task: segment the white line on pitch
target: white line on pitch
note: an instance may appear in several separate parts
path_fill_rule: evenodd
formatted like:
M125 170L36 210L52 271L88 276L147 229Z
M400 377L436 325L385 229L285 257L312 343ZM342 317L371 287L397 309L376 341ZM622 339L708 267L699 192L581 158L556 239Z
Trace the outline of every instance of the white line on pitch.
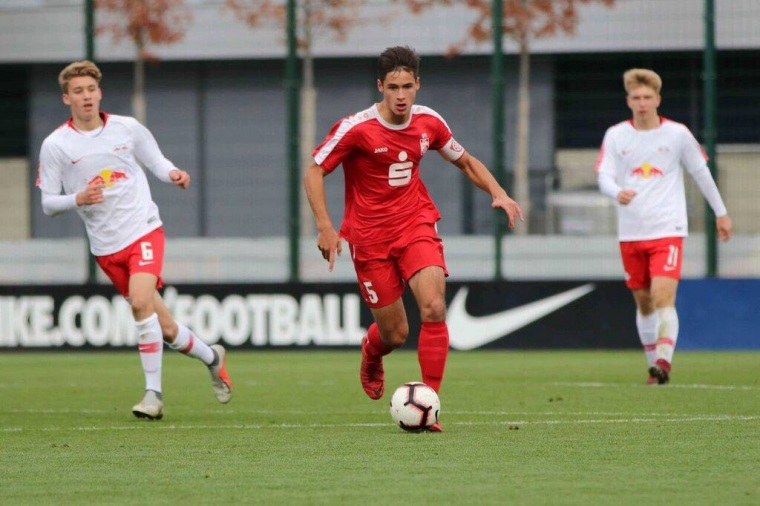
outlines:
M717 385L695 384L669 384L666 386L656 386L650 385L638 384L635 386L640 386L644 388L652 390L669 389L694 389L717 390L758 390L760 387L743 385ZM618 387L629 387L633 385L626 383L610 383L588 382L553 382L548 384L554 386L586 387L593 388Z
M239 430L332 428L347 427L379 427L391 425L390 422L378 423L322 424L318 423L304 424L243 424L221 425L204 424L196 425L167 425L161 422L152 423L146 422L141 422L134 425L124 426L99 427L95 426L66 428L60 427L45 427L38 429L29 429L29 431L58 432L71 431L82 432L143 430L204 430L208 429L221 430ZM700 422L707 421L716 422L751 421L760 420L760 416L742 416L718 415L716 416L696 416L685 418L636 418L614 419L564 420L545 420L541 421L517 420L488 421L476 422L446 422L447 425L473 426L480 425L554 425L577 424L615 424L638 423L665 423ZM22 428L1 428L0 432L21 432L27 430Z

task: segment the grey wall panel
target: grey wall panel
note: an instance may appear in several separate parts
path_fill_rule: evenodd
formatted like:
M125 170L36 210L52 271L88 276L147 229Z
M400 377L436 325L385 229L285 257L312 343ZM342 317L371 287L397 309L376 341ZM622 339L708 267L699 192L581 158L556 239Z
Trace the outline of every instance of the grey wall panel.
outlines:
M287 235L287 203L288 187L286 153L286 104L279 63L242 63L215 66L209 77L206 116L207 122L208 184L206 189L208 230L210 236L247 236L254 237Z
M535 53L554 53L612 51L646 51L698 49L703 45L703 0L620 0L611 9L595 4L579 7L580 20L576 36L559 35L536 40L533 49ZM362 10L362 17L368 20L349 33L345 42L327 36L317 37L314 50L317 56L348 57L373 56L386 45L400 41L410 44L425 54L442 55L450 45L458 43L465 35L476 15L475 11L466 7L466 2L453 2L450 7L438 6L416 17L390 2L368 2ZM84 52L84 12L82 0L19 0L8 6L0 4L0 62L53 62L80 58ZM234 18L221 0L195 0L186 3L194 15L183 40L175 44L150 47L163 60L193 60L247 58L282 58L286 52L280 23L269 22L254 30ZM760 32L756 28L758 10L756 0L724 0L716 3L717 44L720 49L760 48ZM98 58L102 61L126 61L134 56L134 48L127 39L115 44L108 35L100 35L96 41ZM490 42L466 47L467 54L487 54L491 47ZM515 44L505 38L504 51L516 52ZM109 16L99 12L98 22L106 22Z
M152 132L165 156L179 168L189 172L192 179L190 187L184 191L173 185L162 182L149 174L152 195L154 200L158 205L167 235L171 237L191 237L197 235L199 231L200 212L198 205L199 195L202 190L198 173L200 169L198 145L198 67L195 63L188 66L173 64L161 63L148 65L146 80L148 84L146 125Z

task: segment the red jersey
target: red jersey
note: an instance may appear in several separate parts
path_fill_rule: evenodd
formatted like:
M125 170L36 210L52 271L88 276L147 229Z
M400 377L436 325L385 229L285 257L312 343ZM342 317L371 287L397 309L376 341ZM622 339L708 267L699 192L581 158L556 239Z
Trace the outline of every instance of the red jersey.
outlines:
M457 160L465 151L455 142L448 126L441 116L430 108L414 104L407 124L394 125L383 120L375 104L369 108L339 121L334 125L324 141L313 152L314 161L328 174L342 163L345 176L345 212L339 234L354 245L367 245L391 240L413 225L420 223L434 223L440 219L440 214L419 175L419 163L428 149L437 150L449 161Z

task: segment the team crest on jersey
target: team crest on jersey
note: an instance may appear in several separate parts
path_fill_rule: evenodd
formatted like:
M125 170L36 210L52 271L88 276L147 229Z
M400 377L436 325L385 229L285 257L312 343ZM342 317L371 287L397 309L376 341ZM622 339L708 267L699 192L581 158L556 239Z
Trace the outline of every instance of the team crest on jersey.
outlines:
M421 155L424 155L429 148L430 141L428 136L427 133L423 133L421 138L420 139L420 147Z

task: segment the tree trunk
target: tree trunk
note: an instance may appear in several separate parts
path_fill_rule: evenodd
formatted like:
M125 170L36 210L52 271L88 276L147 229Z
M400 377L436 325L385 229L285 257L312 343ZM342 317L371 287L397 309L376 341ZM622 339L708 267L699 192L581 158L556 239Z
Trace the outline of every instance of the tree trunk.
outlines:
M145 72L144 49L144 43L140 37L136 43L137 49L137 54L134 65L134 75L132 103L133 115L141 124L146 125L147 117L147 111L145 93Z
M530 55L527 34L520 37L518 104L517 139L515 153L514 178L515 199L520 206L527 220L514 229L518 235L529 234L530 211L529 147L530 111L530 94L529 90L530 76Z

